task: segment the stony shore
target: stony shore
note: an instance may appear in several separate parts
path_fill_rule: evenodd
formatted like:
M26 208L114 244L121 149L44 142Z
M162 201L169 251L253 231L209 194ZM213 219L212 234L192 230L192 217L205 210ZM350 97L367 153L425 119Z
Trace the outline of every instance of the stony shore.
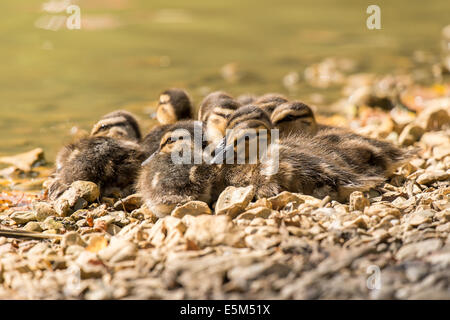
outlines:
M418 148L417 156L400 168L385 184L366 194L354 192L347 203L284 192L275 197L252 202L253 188L227 188L213 210L201 202L191 202L175 209L170 216L158 220L142 203L138 194L123 199L103 198L98 202L99 191L95 184L77 181L56 203L47 202L45 193L3 191L0 198L0 229L9 230L10 236L0 236L0 299L301 299L450 299L450 99L441 97L417 112L371 111L369 116L362 111L352 122L360 124L357 131L374 137L387 139L408 148ZM36 175L34 179L22 178L18 186L40 185L49 171L38 166L42 159L42 150L35 150L25 155L0 159L13 165L0 172L0 184L5 185L15 177Z

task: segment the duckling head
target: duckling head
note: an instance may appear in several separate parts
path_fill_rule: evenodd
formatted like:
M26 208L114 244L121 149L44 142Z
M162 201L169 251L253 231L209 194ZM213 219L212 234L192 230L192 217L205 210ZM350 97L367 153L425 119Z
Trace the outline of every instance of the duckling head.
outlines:
M268 93L258 97L258 98L255 102L256 105L258 105L270 102L276 102L280 103L280 104L288 101L288 99L284 96L278 93Z
M198 120L205 122L205 120L207 116L211 111L218 100L223 100L221 99L229 100L233 100L233 97L227 93L223 91L216 91L207 95L203 100L200 105L200 107L198 113Z
M215 144L216 144L224 137L227 124L227 120L232 113L240 107L240 104L227 94L222 92L215 92L206 97L202 103L199 112L199 119L205 123L206 136L207 140Z
M262 96L257 99L254 103L260 108L267 113L270 117L275 108L284 103L285 103L289 102L287 98L279 94L271 93Z
M172 124L180 120L187 119L191 118L191 114L192 106L191 101L188 95L184 90L180 89L173 88L165 91L160 95L159 100L159 104L156 113L156 117L159 123L163 125L168 124Z
M202 123L198 121L182 121L173 125L164 135L161 140L158 150L153 154L142 164L142 168L140 176L138 180L138 191L142 196L148 208L159 217L163 217L171 213L175 206L188 201L197 200L203 201L208 203L211 201L212 183L214 173L210 166L203 163L201 158L196 160L197 155L201 157L204 146L203 141L197 137L202 133Z
M275 127L279 129L282 136L286 136L291 133L298 132L314 135L318 130L316 121L313 112L310 107L301 102L295 101L291 102L284 103L275 108L271 116L271 121Z
M119 111L114 111L103 116L100 121L96 123L91 131L91 136L104 136L136 142L140 141L141 137L141 132L137 121L134 115L127 111L123 110L117 110Z
M229 118L227 122L227 130L226 135L219 144L216 149L212 163L218 164L222 163L223 158L226 154L228 164L230 154L234 154L234 160L238 163L255 163L258 161L262 151L267 149L271 136L273 127L268 115L261 109L254 105L247 105L236 110Z

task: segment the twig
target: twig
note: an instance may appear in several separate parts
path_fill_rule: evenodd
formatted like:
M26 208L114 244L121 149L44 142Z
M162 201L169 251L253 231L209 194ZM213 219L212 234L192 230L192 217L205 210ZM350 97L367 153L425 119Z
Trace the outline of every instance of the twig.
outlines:
M63 235L55 234L47 234L35 232L21 230L7 229L0 229L0 236L18 238L22 238L22 237L26 238L39 239L61 239Z

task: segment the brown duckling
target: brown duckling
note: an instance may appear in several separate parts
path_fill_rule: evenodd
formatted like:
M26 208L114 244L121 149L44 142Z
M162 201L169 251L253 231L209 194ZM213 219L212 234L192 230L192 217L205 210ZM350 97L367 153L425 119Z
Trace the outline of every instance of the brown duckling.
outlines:
M157 150L144 162L138 181L137 187L148 208L159 217L170 214L177 204L193 200L198 200L210 203L215 198L213 184L216 174L216 167L204 163L202 156L206 142L202 141L203 125L201 121L181 121L171 126L164 134Z
M269 93L259 97L259 98L254 101L254 105L258 106L259 107L269 115L269 117L270 117L275 108L284 103L288 102L287 98L280 94L273 93Z
M297 133L299 132L313 135L317 133L318 127L312 109L304 103L296 101L279 104L273 111L271 115L271 121L275 128L279 129L280 136L284 137L293 133Z
M221 141L225 134L227 119L234 111L238 109L241 105L229 95L223 92L219 91L209 94L202 102L199 111L199 120L204 123L206 132L206 139L211 142L216 144Z
M160 125L154 127L142 140L141 146L146 154L149 155L153 154L158 148L161 139L164 134L170 127L170 126L178 121L191 119L192 111L192 103L187 93L181 89L169 89L160 94L159 103L156 114L156 117Z
M139 142L141 138L141 133L139 125L134 115L128 111L122 110L118 110L107 114L100 119L93 127L91 131L91 136L106 136L114 138L127 140Z
M376 175L387 177L392 175L396 168L402 165L416 153L416 150L404 150L397 147L389 142L370 138L354 133L343 128L323 127L316 133L316 138L334 147L334 152L338 153L343 160L357 173Z
M375 171L366 173L354 171L354 164L347 162L347 157L343 156L344 150L337 148L322 136L313 136L306 134L292 134L277 141L270 136L275 133L272 124L266 113L258 111L257 106L247 106L238 110L230 117L227 128L231 130L220 146L222 152L218 153L211 163L221 163L225 153L230 152L234 155L234 161L239 156L238 143L245 140L248 145L255 143L259 145L259 150L265 150L260 141L269 144L264 154L258 154L256 163L247 162L243 164L224 164L222 168L225 185L242 186L253 185L256 189L256 196L260 198L273 196L283 191L297 192L311 195L320 198L330 195L333 199L345 200L351 192L358 190L363 191L372 188L385 179L384 175ZM261 134L267 134L267 141L260 140ZM250 157L246 154L244 159L251 161ZM240 148L247 153L250 148Z
M159 100L159 104L157 108L156 115L157 120L161 125L172 124L180 120L192 119L192 105L191 100L188 95L186 91L177 88L173 88L164 91L160 95Z
M91 136L65 146L58 153L56 161L56 170L49 185L49 198L53 200L60 196L74 182L78 180L90 181L98 184L103 195L112 195L125 196L133 192L133 188L141 163L146 157L136 141L140 136L140 130L137 122L132 114L122 111L118 111L107 115L94 125Z

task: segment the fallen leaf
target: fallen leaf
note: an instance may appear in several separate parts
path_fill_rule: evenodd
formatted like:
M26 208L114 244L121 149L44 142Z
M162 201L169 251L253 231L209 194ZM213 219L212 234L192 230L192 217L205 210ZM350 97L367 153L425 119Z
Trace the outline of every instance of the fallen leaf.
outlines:
M100 236L96 236L92 238L91 239L88 246L86 248L87 251L94 253L96 253L101 250L107 247L108 246L108 242L104 237Z

